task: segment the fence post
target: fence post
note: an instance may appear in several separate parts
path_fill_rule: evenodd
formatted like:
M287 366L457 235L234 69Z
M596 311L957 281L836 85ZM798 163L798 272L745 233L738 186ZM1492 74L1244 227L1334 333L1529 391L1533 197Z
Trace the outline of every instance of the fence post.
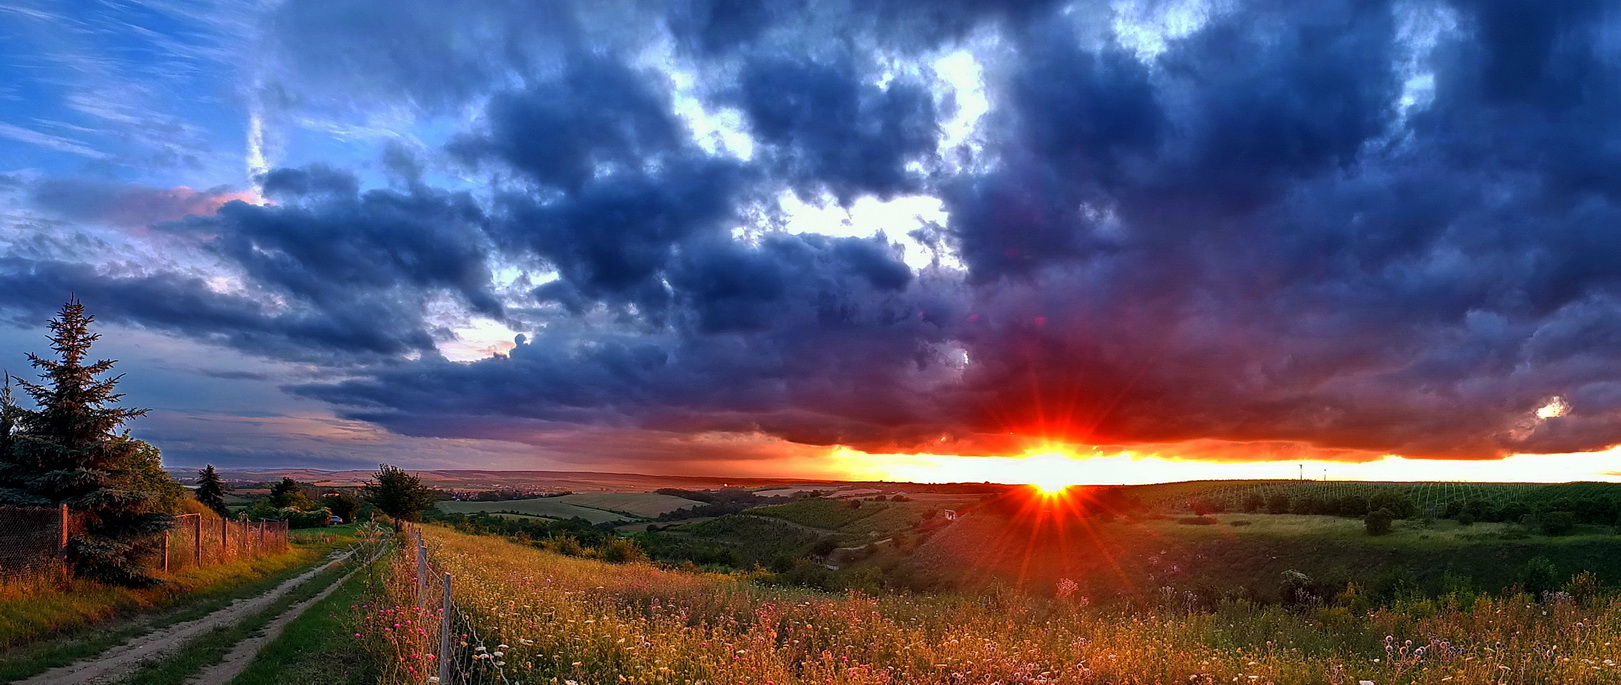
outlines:
M199 513L195 518L194 537L193 535L194 547L194 557L196 565L200 568L203 564L203 551L202 526L202 518Z
M428 587L428 572L425 546L419 536L417 541L417 570L419 593L419 604L425 612L429 608Z
M168 530L165 530L162 535L163 572L167 573L170 569L169 550L169 542L170 534Z
M59 510L60 514L59 519L59 554L62 564L62 571L64 582L68 578L70 570L68 560L65 551L69 541L69 512L66 504L61 504Z
M439 670L439 684L444 685L450 685L451 638L452 622L452 576L448 572L444 574L441 624L440 629Z

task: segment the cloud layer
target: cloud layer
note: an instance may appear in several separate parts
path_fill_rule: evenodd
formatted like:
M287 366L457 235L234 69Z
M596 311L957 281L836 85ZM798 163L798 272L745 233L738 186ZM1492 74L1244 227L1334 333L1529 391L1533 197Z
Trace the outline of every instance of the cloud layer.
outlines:
M383 165L351 169L319 162L274 170L256 180L269 204L81 178L15 179L17 201L43 220L143 228L190 251L181 264L131 264L49 245L19 226L0 267L8 312L35 318L72 289L106 317L234 347L253 355L318 363L341 378L291 388L355 418L410 436L511 440L550 448L581 433L633 443L736 434L877 452L1016 453L1036 440L1187 451L1222 459L1361 458L1382 454L1464 459L1605 449L1621 436L1621 46L1615 13L1584 2L1145 2L1104 12L1089 3L943 3L677 2L666 9L458 2L396 12L379 3L292 1L265 18L279 102L344 117L374 109L407 110L422 129L413 145L376 150ZM945 220L782 231L794 202L837 208L916 197L937 200ZM472 362L445 359L442 345L473 319L525 333L511 353ZM411 44L410 60L369 48ZM1550 402L1569 407L1562 416L1537 415Z

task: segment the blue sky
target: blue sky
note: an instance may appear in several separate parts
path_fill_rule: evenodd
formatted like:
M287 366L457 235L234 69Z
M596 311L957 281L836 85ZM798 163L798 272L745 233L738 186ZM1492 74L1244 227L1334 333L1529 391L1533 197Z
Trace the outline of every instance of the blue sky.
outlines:
M816 2L809 0L634 2L14 2L0 3L0 363L14 374L42 343L42 322L73 292L99 317L133 403L155 410L135 427L178 463L244 466L477 466L751 474L910 474L917 460L1072 454L1084 480L1087 456L1211 464L1375 463L1393 455L1439 464L1543 454L1566 473L1604 478L1621 431L1621 236L1617 16L1589 3L1466 0L1423 2Z

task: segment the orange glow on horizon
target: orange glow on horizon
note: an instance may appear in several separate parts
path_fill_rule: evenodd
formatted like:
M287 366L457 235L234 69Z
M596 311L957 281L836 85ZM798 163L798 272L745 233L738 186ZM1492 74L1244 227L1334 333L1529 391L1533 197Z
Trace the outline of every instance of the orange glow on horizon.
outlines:
M1333 461L1317 459L1250 461L1215 461L1161 454L1124 451L1113 454L1045 447L1017 456L968 456L925 454L871 454L843 447L835 448L829 454L830 465L847 479L916 482L986 482L1033 485L1044 493L1057 493L1072 485L1142 484L1196 480L1293 479L1352 481L1425 481L1522 482L1621 481L1621 447L1601 452L1545 455L1519 454L1492 460L1414 459L1391 455L1360 462Z

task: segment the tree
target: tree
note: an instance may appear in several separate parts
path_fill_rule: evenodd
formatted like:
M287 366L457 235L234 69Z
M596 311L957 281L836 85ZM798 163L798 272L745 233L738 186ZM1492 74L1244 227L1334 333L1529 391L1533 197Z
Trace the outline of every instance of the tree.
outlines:
M225 489L222 479L211 463L198 473L198 487L195 493L195 498L206 507L223 517L227 517L229 512L224 499Z
M0 503L28 506L64 504L81 514L83 530L70 539L65 553L77 576L130 586L150 585L156 582L142 563L155 550L154 537L174 526L172 516L154 510L152 494L136 486L141 456L140 442L114 432L128 420L146 411L115 406L122 396L114 391L122 375L98 380L116 364L109 359L87 364L89 348L100 336L89 331L94 317L85 315L83 305L72 298L48 324L55 360L29 354L28 359L40 372L41 383L18 379L19 385L31 396L38 409L9 408L12 420L10 453L0 456Z
M340 517L346 523L353 523L358 514L361 504L360 500L353 495L342 493L330 493L321 498L321 503L335 515Z
M273 486L267 499L270 505L277 508L290 508L305 511L317 508L316 504L304 491L302 485L290 477L284 477Z
M373 474L373 481L365 486L366 498L385 514L398 520L419 521L421 512L433 507L437 498L433 490L422 484L418 477L394 466L380 464L379 471Z
M161 464L161 451L156 447L144 441L131 438L127 432L118 439L134 442L135 451L132 457L127 486L134 490L147 493L150 497L150 503L153 510L169 514L180 513L183 502L186 498L186 489L171 477Z

